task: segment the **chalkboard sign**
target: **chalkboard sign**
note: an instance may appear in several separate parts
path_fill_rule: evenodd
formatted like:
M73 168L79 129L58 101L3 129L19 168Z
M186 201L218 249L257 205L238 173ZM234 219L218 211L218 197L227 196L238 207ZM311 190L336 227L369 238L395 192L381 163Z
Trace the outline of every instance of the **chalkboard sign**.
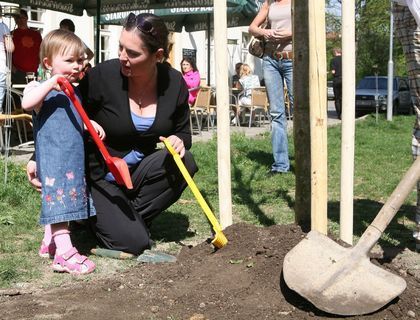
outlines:
M195 49L184 49L183 47L182 52L183 58L189 58L193 60L195 62L196 62L196 58L197 50Z

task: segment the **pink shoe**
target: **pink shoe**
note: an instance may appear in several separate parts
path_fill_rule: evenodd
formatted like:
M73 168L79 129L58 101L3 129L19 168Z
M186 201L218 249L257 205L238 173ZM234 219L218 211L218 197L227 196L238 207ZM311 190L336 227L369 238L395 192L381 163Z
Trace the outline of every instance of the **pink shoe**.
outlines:
M52 266L53 270L59 272L66 272L72 274L78 275L92 273L95 269L95 264L90 260L86 256L80 255L77 249L74 247L64 254L60 255L55 255L54 260Z
M54 242L53 241L47 246L42 240L41 246L38 253L40 257L44 258L48 258L53 259L55 255L56 250L56 246Z

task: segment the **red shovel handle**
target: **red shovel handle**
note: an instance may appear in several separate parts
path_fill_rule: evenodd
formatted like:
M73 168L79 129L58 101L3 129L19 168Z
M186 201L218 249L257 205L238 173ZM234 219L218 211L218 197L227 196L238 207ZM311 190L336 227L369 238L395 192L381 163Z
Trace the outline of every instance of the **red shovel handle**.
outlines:
M91 123L89 118L84 109L77 98L76 98L74 90L72 86L66 78L61 77L56 80L62 90L70 99L74 105L81 117L95 143L98 147L103 156L106 160L111 157L108 151Z
M62 90L69 98L72 102L76 108L94 141L102 154L108 167L110 171L114 176L117 183L121 185L125 185L128 189L132 189L133 187L129 170L126 162L122 159L115 157L111 157L111 156L91 123L87 115L79 101L76 97L72 86L67 79L61 77L57 79L57 82L60 86Z

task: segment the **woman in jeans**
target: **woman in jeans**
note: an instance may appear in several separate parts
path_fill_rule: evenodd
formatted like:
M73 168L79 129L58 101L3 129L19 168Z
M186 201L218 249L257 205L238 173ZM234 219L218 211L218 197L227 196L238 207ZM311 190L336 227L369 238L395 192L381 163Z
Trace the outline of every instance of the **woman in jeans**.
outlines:
M293 104L293 65L291 7L291 0L265 0L265 1L259 12L249 27L249 31L253 36L266 38L266 45L263 60L263 74L270 104L270 113L272 121L272 144L274 160L270 172L273 174L289 172L290 166L288 151L287 128L287 122L285 106L284 87L284 82L286 82L290 101L291 111ZM261 25L268 20L268 28L261 28Z

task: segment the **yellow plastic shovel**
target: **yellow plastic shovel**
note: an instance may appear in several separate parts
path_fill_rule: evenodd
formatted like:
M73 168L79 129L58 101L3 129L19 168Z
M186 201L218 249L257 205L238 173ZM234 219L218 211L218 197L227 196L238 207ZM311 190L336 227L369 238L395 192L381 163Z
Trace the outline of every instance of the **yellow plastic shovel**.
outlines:
M181 159L178 153L176 153L169 141L166 138L164 141L165 146L173 157L178 167L187 183L204 212L211 224L215 232L215 236L211 243L217 248L221 248L225 246L228 241L224 234L223 235L222 229L214 215L203 197L197 187L192 178Z

